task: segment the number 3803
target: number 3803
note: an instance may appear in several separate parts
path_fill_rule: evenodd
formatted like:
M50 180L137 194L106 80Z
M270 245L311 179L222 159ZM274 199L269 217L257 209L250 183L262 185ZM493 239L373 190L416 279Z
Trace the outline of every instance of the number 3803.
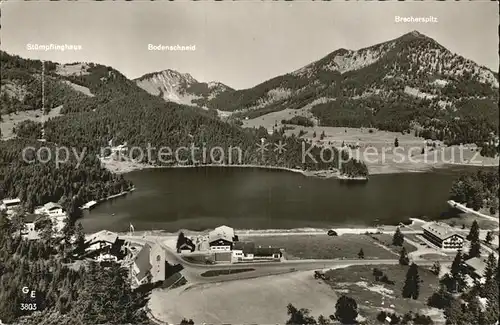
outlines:
M36 303L21 303L20 305L20 309L26 311L32 311L37 310L37 308Z

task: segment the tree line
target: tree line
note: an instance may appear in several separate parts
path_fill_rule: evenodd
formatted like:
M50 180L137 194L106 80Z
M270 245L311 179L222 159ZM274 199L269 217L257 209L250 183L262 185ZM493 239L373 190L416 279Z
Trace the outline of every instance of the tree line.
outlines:
M499 202L498 196L499 186L499 174L497 169L484 171L480 170L475 173L466 173L454 181L450 190L450 199L451 199L459 203L465 203L468 207L477 211L483 208L487 208L490 214L494 215L498 212Z
M27 211L32 212L35 207L50 202L60 202L72 216L79 217L80 206L92 200L99 200L132 188L132 183L124 178L123 175L116 175L103 168L97 156L92 154L86 154L79 166L75 157L70 155L68 161L57 166L55 160L55 146L50 144L28 139L14 139L6 141L0 141L0 198L6 198L19 197ZM41 160L52 158L45 163L39 162L27 162L37 158L35 152L43 146L51 151L39 151ZM23 148L32 147L36 150L26 150L26 161L22 158Z
M146 285L132 290L127 270L114 263L106 265L94 262L78 264L71 253L79 248L84 240L82 228L77 232L76 239L72 241L70 232L67 228L63 237L45 236L38 240L27 240L18 235L24 223L16 222L17 216L9 220L2 213L0 220L0 315L2 322L24 325L54 325L73 324L77 325L98 324L151 324L144 309L149 299L150 287ZM24 286L35 293L35 297L22 291Z

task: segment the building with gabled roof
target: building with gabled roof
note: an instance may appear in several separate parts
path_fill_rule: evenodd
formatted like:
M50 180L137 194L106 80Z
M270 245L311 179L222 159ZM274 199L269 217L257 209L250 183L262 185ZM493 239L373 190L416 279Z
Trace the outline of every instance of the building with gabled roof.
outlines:
M283 252L282 249L275 247L262 247L260 246L256 247L254 242L235 242L232 249L233 257L233 262L240 261L263 260L281 260L283 256Z
M140 285L147 282L147 276L150 271L152 266L150 263L150 258L151 246L146 243L137 254L132 265L132 277L135 281L135 285Z
M456 232L454 228L444 223L438 222L427 222L422 227L424 231L423 237L430 242L440 248L444 250L453 250L457 251L463 248L464 241L464 237L460 234Z
M166 275L166 265L167 267L165 251L161 245L155 244L152 246L146 243L140 250L135 257L131 266L131 273L134 285L139 286L148 282L148 276L151 276L151 283L165 281Z
M231 251L233 244L233 242L237 241L237 237L235 236L234 229L230 227L224 225L216 228L212 231L209 232L208 240L211 251Z
M117 242L118 238L118 234L107 230L102 230L90 236L88 240L86 242L88 246L88 249L92 250L97 249L101 249L108 246L111 246Z
M487 264L485 260L481 258L477 257L467 259L464 263L466 266L468 273L473 279L478 279L481 283L483 280L483 278L485 274Z
M65 213L63 208L59 203L49 202L40 207L37 207L34 212L36 214L45 214L51 216L66 216L66 213Z

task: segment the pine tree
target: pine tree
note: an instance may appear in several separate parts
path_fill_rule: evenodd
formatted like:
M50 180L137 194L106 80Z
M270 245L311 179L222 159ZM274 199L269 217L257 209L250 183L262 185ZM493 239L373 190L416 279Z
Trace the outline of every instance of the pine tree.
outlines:
M359 249L361 250L358 252L358 258L360 259L364 259L364 255L365 257L363 249Z
M180 251L180 247L186 242L186 238L183 232L180 232L178 236L177 242L176 244L176 248L179 253Z
M485 242L486 240L486 243L490 244L492 242L493 238L493 233L492 231L488 231L486 235Z
M492 252L488 257L485 271L484 276L485 280L484 284L481 289L481 296L487 299L487 307L485 315L488 324L494 324L498 321L500 312L499 310L500 306L499 297L499 285L500 285L498 277L498 264L494 254Z
M414 263L412 263L406 274L406 278L404 286L403 285L402 296L405 298L411 298L415 300L418 299L420 291L420 285L421 281L418 272L418 266Z
M405 247L403 247L400 253L399 262L400 265L409 265L409 258L407 253Z
M337 300L335 308L336 307L335 318L343 324L356 324L356 319L358 315L358 307L356 302L353 298L343 295Z
M480 240L472 240L471 243L470 249L468 254L468 258L480 257L481 255L481 245L479 241Z
M487 259L485 271L484 276L485 280L485 284L491 281L495 281L495 271L497 268L497 261L494 254L490 253Z
M474 220L469 233L466 239L472 242L473 241L479 241L479 226L476 220Z
M395 138L394 145L394 147L398 147L399 146L399 142L398 138Z
M398 246L402 246L404 242L404 236L399 227L398 226L393 236L392 243L393 245Z
M444 313L446 320L446 324L449 325L467 325L466 321L467 321L466 317L463 310L462 303L457 299L453 299L451 302L449 307L445 309Z
M452 295L447 290L446 286L442 284L441 283L439 290L435 292L429 297L427 302L428 306L440 309L443 309L448 308L451 304L452 300L454 299Z
M78 223L76 230L75 237L76 235L75 246L75 252L78 254L83 254L85 250L85 236L83 227L81 223Z
M453 262L452 263L450 271L451 275L453 291L456 291L461 292L466 289L465 273L465 269L463 263L463 257L460 251L459 250L456 255Z

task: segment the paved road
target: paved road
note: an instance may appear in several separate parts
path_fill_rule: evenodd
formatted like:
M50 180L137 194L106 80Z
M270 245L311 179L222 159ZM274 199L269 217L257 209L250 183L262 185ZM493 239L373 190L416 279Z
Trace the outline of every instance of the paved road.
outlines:
M193 263L182 259L177 253L173 251L154 236L147 236L143 237L135 236L123 236L123 238L135 242L142 244L146 243L153 244L158 243L163 247L166 253L166 259L171 264L181 264L184 268L181 272L188 282L195 284L200 284L226 281L258 277L287 273L297 271L303 271L323 269L343 267L353 265L395 265L399 263L397 259L338 259L330 260L322 259L318 260L314 259L302 260L287 260L280 262L259 262L232 264L225 264L209 265ZM200 275L209 270L245 269L246 268L252 268L255 270L235 274L223 275L212 277L204 277ZM431 265L435 262L422 259L413 260L420 265ZM441 262L446 263L446 261Z

